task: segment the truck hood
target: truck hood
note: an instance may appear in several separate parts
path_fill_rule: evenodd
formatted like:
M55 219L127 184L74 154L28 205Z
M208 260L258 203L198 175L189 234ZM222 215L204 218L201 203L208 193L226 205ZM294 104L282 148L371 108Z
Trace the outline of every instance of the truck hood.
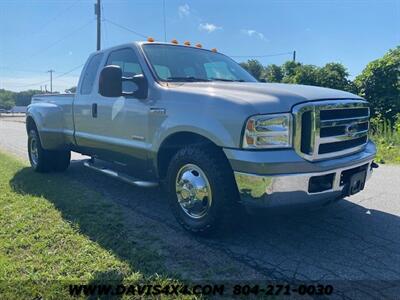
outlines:
M220 99L242 105L247 104L253 107L256 113L279 112L290 112L293 106L299 103L308 101L319 100L346 99L364 99L351 93L333 89L312 86L291 84L271 83L256 83L224 82L197 82L195 83L183 83L168 85L177 91L182 92Z

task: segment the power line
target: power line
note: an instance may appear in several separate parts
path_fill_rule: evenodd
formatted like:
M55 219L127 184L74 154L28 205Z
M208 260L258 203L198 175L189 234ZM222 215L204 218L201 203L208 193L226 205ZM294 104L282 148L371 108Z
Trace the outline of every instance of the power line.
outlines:
M163 0L163 13L164 29L164 42L168 41L167 40L167 32L166 17L166 2L167 1Z
M67 7L60 10L56 13L54 14L52 18L48 19L45 23L39 24L39 29L36 30L31 33L28 33L28 35L32 37L36 36L37 35L47 28L49 24L56 20L61 16L72 9L77 3L81 1L82 0L76 0L73 2L68 6ZM27 33L17 33L14 37L20 38L22 36L26 36L27 34Z
M121 25L112 21L108 19L104 19L104 21L109 23L115 26L130 32L141 37L145 38L145 39L149 37L149 35L146 35L138 32L126 27L126 26Z
M30 84L15 86L17 88L22 88L27 87L41 85L50 82L50 80L45 80L43 81ZM85 64L80 64L80 65L73 68L68 71L61 74L55 77L54 78L54 79L58 79L73 72L74 71L82 67ZM52 70L50 70L54 72L56 71Z
M50 19L39 28L35 33L34 33L30 35L35 35L39 33L55 20L59 18L59 17L67 12L75 6L81 0L77 0L73 2L72 3L72 4L66 8L64 8L57 13Z
M30 57L31 58L53 47L71 36L77 32L83 29L93 22L92 18L90 21L77 28L68 34L57 40L51 44L37 52L33 53ZM60 16L77 4L81 0L76 0L69 6L58 13L41 27L35 34L41 31L53 21ZM49 80L24 85L16 86L18 88L40 85L49 82ZM83 66L83 64L82 64L54 78L59 78L68 74ZM50 73L50 87L52 93L53 79L53 73L56 71L52 70L46 71ZM21 70L19 71L22 72L41 73L44 71ZM17 71L18 69L8 67L0 66L0 69L9 69Z
M261 58L277 56L290 55L288 54L292 55L293 53L293 51L289 52L285 52L272 54L258 55L230 55L230 57L235 58Z
M5 66L0 66L0 70L1 69L9 70L14 72L29 73L42 73L46 71L43 70L39 70L41 71L37 70L27 69L22 69Z
M54 42L46 47L41 49L41 50L36 52L29 57L31 58L53 47L71 36L77 32L83 29L93 22L95 20L91 19L90 21L85 23L81 26L77 28L71 32L59 39Z
M57 40L53 43L39 51L36 53L40 53L49 49L60 43L74 34L79 31L86 27L90 24L93 23L93 19L92 19L88 22L87 22L81 26L77 28L69 33L65 35L61 38Z
M47 71L41 70L23 69L16 69L11 67L5 66L0 66L0 69L4 69L19 72L33 73L37 74L41 73L45 73ZM54 78L58 78L63 76L69 74L79 68L83 66L85 64L80 64L80 65L73 68L73 69L66 72Z
M51 44L46 47L43 48L39 51L34 52L29 58L31 59L31 58L35 57L40 54L44 52L58 44L71 36L76 33L76 32L81 30L86 27L94 21L92 18L90 21L77 28L68 34L57 40ZM24 62L24 60L21 61Z
M75 67L70 70L59 75L54 78L57 79L69 74L76 70L80 68L85 64L83 63L84 64L80 64L80 65Z
M49 82L49 80L45 80L43 81L30 84L15 86L15 88L23 88L32 86L36 86L44 84Z

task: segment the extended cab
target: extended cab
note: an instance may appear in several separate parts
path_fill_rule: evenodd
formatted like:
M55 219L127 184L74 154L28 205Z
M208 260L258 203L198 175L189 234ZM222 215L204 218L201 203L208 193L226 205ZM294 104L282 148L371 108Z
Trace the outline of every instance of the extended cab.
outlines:
M34 95L28 108L26 122L29 156L32 167L39 172L66 170L70 162L70 152L75 151L92 157L83 163L88 167L139 186L152 187L163 181L169 194L168 201L179 223L192 232L207 232L213 230L230 216L239 203L267 207L326 201L354 194L362 190L375 165L373 161L376 151L374 144L368 140L369 114L368 102L358 96L347 92L319 87L285 84L259 83L235 62L223 54L195 47L164 43L138 42L119 46L92 54L83 69L75 94L55 95Z

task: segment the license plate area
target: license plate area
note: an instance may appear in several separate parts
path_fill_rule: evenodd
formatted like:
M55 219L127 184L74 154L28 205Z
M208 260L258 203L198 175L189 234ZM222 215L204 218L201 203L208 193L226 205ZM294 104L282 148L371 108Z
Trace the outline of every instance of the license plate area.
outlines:
M368 164L365 164L365 165L355 168L343 171L341 175L341 180L339 185L344 186L344 192L346 196L351 195L353 195L359 192L364 189L366 179Z
M353 195L359 192L364 189L366 178L366 171L362 171L354 174L350 177L350 180L348 186L348 195Z

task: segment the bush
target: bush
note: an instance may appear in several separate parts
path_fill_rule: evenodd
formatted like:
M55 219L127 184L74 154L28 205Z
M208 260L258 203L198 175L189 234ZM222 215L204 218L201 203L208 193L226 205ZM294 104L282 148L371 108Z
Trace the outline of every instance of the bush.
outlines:
M392 163L400 163L400 113L395 116L394 122L384 118L379 114L371 119L371 128L370 137L376 144L378 152L376 160L381 163L391 162Z
M387 119L392 123L396 122L395 116L400 113L400 45L395 49L389 50L383 57L374 61L370 62L360 75L356 77L354 82L360 95L365 98L371 103L372 115Z

